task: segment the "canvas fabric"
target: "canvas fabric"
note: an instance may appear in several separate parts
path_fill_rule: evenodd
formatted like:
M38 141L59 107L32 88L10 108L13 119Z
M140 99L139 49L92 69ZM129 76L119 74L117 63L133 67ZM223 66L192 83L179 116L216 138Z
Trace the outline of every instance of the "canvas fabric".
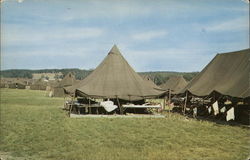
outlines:
M221 54L217 54L211 62L180 92L185 93L183 92L188 91L194 95L201 96L206 96L210 95L214 91L215 91L221 94L233 97L244 98L250 97L250 83L249 79L250 65L250 49L247 49L239 51Z
M226 121L227 119L227 121L232 120L236 119L235 118L234 111L234 107L233 107L227 111Z
M167 90L171 89L169 90L171 90L173 94L177 94L181 92L180 91L186 87L188 83L183 77L184 76L171 76L164 84L160 85L161 88Z
M104 102L100 102L100 104L103 108L104 106L104 109L108 112L110 112L116 109L117 108L118 108L116 104L115 106L113 101L102 101Z
M218 101L217 101L215 102L214 102L212 106L214 111L214 115L215 115L219 114L219 110Z
M160 88L156 86L152 86L147 83L143 79L139 74L135 72L122 55L119 50L115 45L97 68L88 76L83 80L76 84L71 87L64 87L66 93L74 93L78 96L85 96L95 98L117 98L131 101L144 99L147 98L151 98L160 96L166 92Z

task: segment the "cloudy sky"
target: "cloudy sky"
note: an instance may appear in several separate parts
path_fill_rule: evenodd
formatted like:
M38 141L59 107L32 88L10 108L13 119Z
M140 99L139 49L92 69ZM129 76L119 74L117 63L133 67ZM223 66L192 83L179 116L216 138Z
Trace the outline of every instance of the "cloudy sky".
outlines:
M75 1L63 0L5 0L0 4L2 5L1 16L1 69L32 69L55 68L77 68L86 69L95 68L103 59L115 43L129 63L137 71L199 71L218 53L227 52L249 48L249 3L243 0L133 0L73 0Z

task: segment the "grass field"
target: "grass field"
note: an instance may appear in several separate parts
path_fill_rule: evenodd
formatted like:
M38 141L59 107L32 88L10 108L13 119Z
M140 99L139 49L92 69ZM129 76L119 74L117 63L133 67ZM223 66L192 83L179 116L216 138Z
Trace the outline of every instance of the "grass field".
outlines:
M45 97L45 92L28 90L1 89L1 132L0 153L4 159L17 159L22 160L26 159L73 160L116 160L120 159L125 160L244 160L249 156L250 144L249 134L250 130L248 129L235 126L221 125L215 123L204 121L199 121L192 119L187 119L181 115L171 114L166 117L161 119L137 118L118 118L114 119L110 118L91 118L75 119L67 117L66 112L61 109L63 102L63 98L53 98Z

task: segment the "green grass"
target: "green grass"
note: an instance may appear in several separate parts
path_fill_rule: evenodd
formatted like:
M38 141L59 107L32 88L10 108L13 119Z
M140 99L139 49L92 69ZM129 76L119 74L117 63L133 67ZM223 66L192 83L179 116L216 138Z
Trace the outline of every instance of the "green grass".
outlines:
M239 160L246 159L249 155L250 146L249 137L250 130L235 126L220 125L211 122L188 119L182 116L175 114L167 115L167 117L162 119L134 118L135 119L117 118L113 119L97 118L86 118L78 119L68 118L66 112L60 109L63 104L63 98L53 98L45 97L45 92L28 90L1 89L1 131L0 154L4 153L9 155L9 159L42 159L57 160L61 159L68 160L115 160L119 159L126 160L199 160Z

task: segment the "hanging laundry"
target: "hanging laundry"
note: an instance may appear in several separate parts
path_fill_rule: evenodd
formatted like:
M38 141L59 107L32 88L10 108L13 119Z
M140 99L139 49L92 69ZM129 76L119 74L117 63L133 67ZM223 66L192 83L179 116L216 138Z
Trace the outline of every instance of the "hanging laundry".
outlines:
M215 115L219 114L219 112L218 102L217 100L214 104L213 102L212 108L213 106L214 114Z
M196 107L194 108L193 109L193 116L197 116L197 107Z
M227 121L231 120L235 120L234 109L234 107L233 107L227 111L226 121L227 119Z
M208 112L210 115L211 111L211 107L208 107Z
M224 107L220 109L221 114L222 113L225 113L226 111L226 107L224 105Z
M118 109L117 105L114 105L113 101L102 101L104 102L100 102L100 105L104 107L104 109L108 112L110 112L116 109L117 107Z

